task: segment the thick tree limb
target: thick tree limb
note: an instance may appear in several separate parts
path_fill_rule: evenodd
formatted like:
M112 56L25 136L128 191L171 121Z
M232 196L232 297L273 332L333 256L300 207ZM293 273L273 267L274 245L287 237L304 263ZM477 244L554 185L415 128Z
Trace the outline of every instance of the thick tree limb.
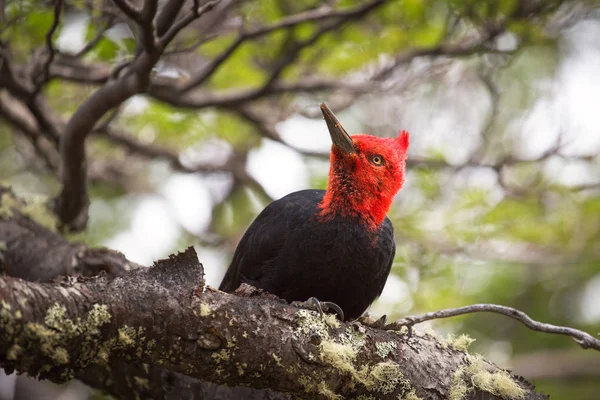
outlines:
M32 281L47 282L57 277L69 275L96 276L103 270L110 277L120 276L130 269L139 268L137 264L130 262L120 253L106 249L93 249L79 243L70 243L52 230L56 226L56 222L46 204L38 202L31 202L27 203L17 197L8 189L0 186L0 249L0 273ZM37 223L34 219L43 222L44 226Z
M494 366L447 347L437 339L430 337L412 337L394 332L373 330L356 323L327 325L316 313L298 309L261 296L249 298L226 294L205 286L202 266L198 262L195 252L189 250L182 254L160 262L150 269L138 269L112 281L102 277L52 285L27 282L11 277L0 278L0 295L2 310L0 325L0 364L4 367L59 382L69 379L92 363L104 364L115 358L133 363L157 364L189 376L229 385L248 385L288 392L299 398L319 399L373 395L383 399L394 399L409 393L431 399L448 399L452 387L463 386L469 398L479 398L483 392L477 386L479 381L458 368L508 379L514 398L543 399L526 384L514 379ZM458 370L458 379L452 378Z
M39 280L46 269L45 281L52 279L54 274L80 273L92 275L112 263L118 277L72 278L53 284L32 283L6 276L0 278L0 366L59 381L75 376L87 383L122 398L141 397L168 398L170 393L186 394L187 398L200 398L229 390L197 382L195 378L231 385L248 385L293 393L295 397L314 398L351 397L376 391L376 397L390 398L414 392L423 398L444 399L457 384L466 389L471 385L469 375L478 368L507 377L495 367L451 348L453 344L431 337L412 337L396 332L372 330L357 323L327 326L315 313L301 310L259 295L251 286L240 292L245 298L226 294L204 286L202 269L194 252L190 250L178 258L161 262L155 267L126 270L137 267L119 255L114 258L108 250L99 251L84 248L87 262L76 270L72 269L73 252L81 251L83 246L70 244L58 235L38 225L27 216L40 217L27 208L5 188L0 195L0 236L3 264L9 273ZM246 389L233 391L238 398L281 398ZM525 389L525 398L540 399L524 382L509 380L518 393ZM451 373L461 366L467 371L454 380ZM98 254L101 261L96 265L88 261ZM477 396L483 392L473 389L470 396Z
M0 273L37 282L50 282L61 276L69 275L94 276L104 271L108 278L113 278L140 266L125 259L122 254L106 249L98 249L90 248L78 243L70 243L54 232L38 224L33 220L49 214L42 204L32 205L14 197L11 191L0 186ZM118 398L187 399L237 398L250 400L283 399L288 397L275 393L245 388L227 388L194 379L160 367L144 364L130 364L117 360L112 360L108 366L93 364L76 373L76 378L95 388L98 388ZM54 226L54 221L50 219L50 224Z

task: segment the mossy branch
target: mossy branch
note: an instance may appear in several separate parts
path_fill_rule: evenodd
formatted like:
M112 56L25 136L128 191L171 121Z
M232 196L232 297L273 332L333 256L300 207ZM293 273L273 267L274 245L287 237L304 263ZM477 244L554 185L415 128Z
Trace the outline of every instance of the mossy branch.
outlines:
M176 393L184 397L210 398L228 392L239 398L266 398L247 387L232 389L204 382L233 386L246 386L291 394L298 398L468 399L486 392L491 398L542 399L530 386L498 368L466 353L470 339L464 336L440 339L431 334L408 336L405 331L376 330L357 323L343 324L331 316L324 321L313 312L298 309L248 286L230 295L205 286L202 267L193 249L157 263L153 268L140 268L118 254L105 249L99 250L72 243L35 222L43 212L43 208L32 213L28 204L0 186L0 264L10 276L0 276L0 366L9 371L14 370L61 383L74 377L120 398L165 398ZM57 276L83 272L92 275L103 272L95 278L71 277L52 283L33 283L17 277L49 281ZM74 255L84 252L88 261L79 265ZM287 395L269 395L270 398L283 398Z
M298 398L336 399L357 397L390 399L407 398L425 398L448 399L458 384L466 395L487 392L503 398L542 399L530 387L489 363L473 362L465 353L430 335L408 337L407 333L371 329L358 323L343 324L332 319L322 320L315 312L299 309L247 289L244 297L223 293L204 285L203 269L194 251L190 249L184 253L156 263L154 267L135 270L113 280L103 277L74 279L54 284L33 283L10 277L0 278L0 363L4 368L63 383L91 365L106 365L115 359L134 364L158 365L188 376L230 386L243 385L289 393ZM495 380L485 381L488 376L502 377L502 386L494 385ZM451 379L458 371L462 371L459 379ZM505 392L497 392L499 387L508 387ZM143 387L144 379L136 382Z

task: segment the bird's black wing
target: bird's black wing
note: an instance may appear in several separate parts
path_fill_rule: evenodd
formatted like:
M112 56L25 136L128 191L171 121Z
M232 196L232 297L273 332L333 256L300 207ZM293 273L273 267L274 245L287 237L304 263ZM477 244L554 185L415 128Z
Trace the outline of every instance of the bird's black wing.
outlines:
M287 239L288 234L301 224L314 216L317 206L324 196L324 190L305 190L295 192L271 203L260 213L247 230L237 247L233 258L219 289L228 292L232 292L243 282L257 287L266 288L270 287L269 279L273 279L276 275L273 269L277 267L275 263Z
M381 295L390 272L395 258L396 246L394 234L394 229L392 224L388 217L386 217L382 225L379 238L380 244L389 248L388 252L389 256L388 260L384 263L385 267L381 269L380 273L382 278L381 280L381 284L377 291L377 297Z

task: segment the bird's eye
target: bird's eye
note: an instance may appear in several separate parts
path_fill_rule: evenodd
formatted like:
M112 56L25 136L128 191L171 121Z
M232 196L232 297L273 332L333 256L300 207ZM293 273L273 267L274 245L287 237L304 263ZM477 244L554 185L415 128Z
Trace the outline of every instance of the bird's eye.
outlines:
M370 158L371 163L377 166L381 166L383 163L383 157L380 155L375 155Z

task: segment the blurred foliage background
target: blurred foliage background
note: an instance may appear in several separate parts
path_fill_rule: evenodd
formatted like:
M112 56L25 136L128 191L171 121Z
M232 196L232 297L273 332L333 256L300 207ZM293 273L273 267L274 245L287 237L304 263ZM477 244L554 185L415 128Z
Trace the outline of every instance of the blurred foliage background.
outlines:
M143 264L195 244L212 284L217 285L244 230L269 201L305 187L326 188L328 140L325 124L319 119L318 104L326 100L349 131L391 136L406 128L411 134L407 181L389 214L396 229L397 255L387 287L371 312L396 317L475 303L495 303L515 307L541 321L574 327L594 334L600 331L600 134L597 119L600 96L600 3L594 1L442 0L392 0L357 15L333 29L318 33L329 19L311 18L249 38L232 49L241 32L252 32L313 13L346 13L371 2L362 1L298 1L254 0L225 2L180 33L153 69L154 89L130 99L104 117L87 143L91 198L90 220L86 231L69 237L92 246L106 246L123 251L128 258ZM116 66L127 64L139 49L138 30L110 1L81 1L66 2L53 38L55 55L48 80L41 85L41 110L59 128L97 87L108 81ZM514 321L495 315L474 314L433 323L437 334L466 333L476 340L470 349L522 375L553 398L596 399L600 386L600 358L591 351L584 351L566 337L532 332ZM0 181L29 196L53 196L60 190L58 149L27 102L16 96L4 70L0 85ZM3 53L18 79L41 53L56 16L53 2L4 0L0 36ZM212 72L177 96L164 95L168 87L185 87L224 53L226 58ZM266 85L285 58L293 54L272 85ZM265 90L254 97L241 95L265 85ZM228 102L223 97L240 95L240 101Z

